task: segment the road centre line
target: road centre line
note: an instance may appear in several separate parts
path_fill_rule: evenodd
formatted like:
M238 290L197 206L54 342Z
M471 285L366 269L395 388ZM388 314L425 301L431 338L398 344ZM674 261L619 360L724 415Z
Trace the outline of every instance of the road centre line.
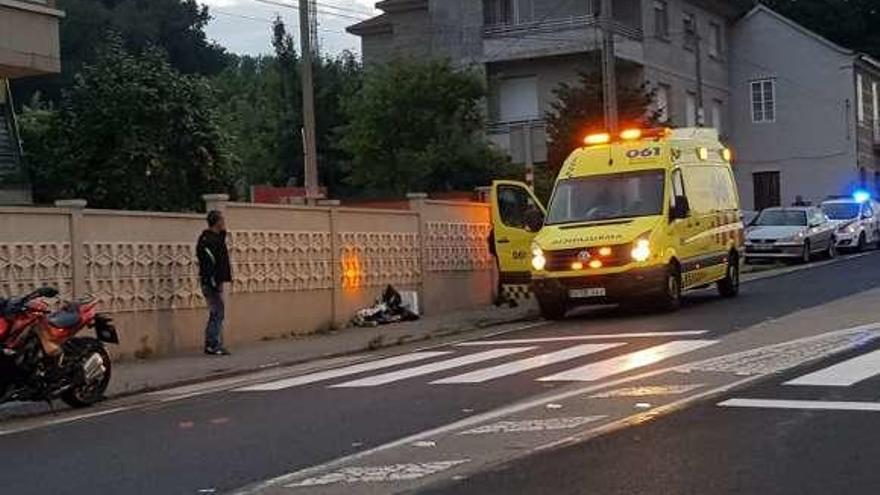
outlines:
M847 387L880 374L880 349L867 354L861 355L811 373L786 382L783 385L808 386Z
M419 441L436 437L452 432L466 429L541 406L549 402L556 402L667 373L686 369L719 358L714 356L702 360L663 368L600 383L592 384L560 392L550 393L407 436L372 448L246 486L232 493L231 495L254 495L268 488L287 484L323 471L331 470L360 459ZM704 391L652 410L609 423L562 440L549 443L532 450L534 452L576 440L581 440L625 426L642 418L653 417L660 413L677 410L695 401L719 395L735 388L754 383L765 378L768 374L761 374L747 377L728 384ZM793 344L809 342L841 334L880 330L880 322L876 322L768 345L752 349L757 350L773 347L783 343Z
M572 336L525 339L491 340L481 340L456 344L458 346L508 345L578 341L637 338L700 336L709 332L706 330L698 330L696 331L651 332L642 332L611 334L578 335Z
M733 398L717 404L722 407L751 408L789 409L802 410L823 410L846 411L863 411L880 412L880 402L829 401L807 400L786 400L764 399Z
M624 343L608 343L604 344L584 344L563 349L562 350L494 366L434 381L430 384L446 384L481 383L498 378L511 375L592 354L624 345Z
M536 349L535 347L518 347L516 348L499 348L488 351L472 354L419 366L368 377L331 386L330 388L344 388L371 387L381 385L419 376L499 358Z

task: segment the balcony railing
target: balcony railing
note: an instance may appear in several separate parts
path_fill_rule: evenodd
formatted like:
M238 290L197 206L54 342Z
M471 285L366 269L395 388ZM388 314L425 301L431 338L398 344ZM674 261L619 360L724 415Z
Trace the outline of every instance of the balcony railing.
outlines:
M484 26L483 35L488 38L497 37L505 37L519 35L526 33L550 33L567 30L586 28L599 28L602 20L590 15L582 15L518 23L514 24L497 24ZM614 20L613 25L614 32L622 36L639 41L643 40L643 30Z

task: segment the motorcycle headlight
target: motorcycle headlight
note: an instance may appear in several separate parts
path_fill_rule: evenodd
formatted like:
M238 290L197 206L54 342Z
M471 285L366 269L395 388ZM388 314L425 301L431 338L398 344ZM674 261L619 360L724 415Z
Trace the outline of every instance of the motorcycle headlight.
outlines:
M546 257L545 257L542 249L537 245L532 245L532 267L537 271L541 271L545 269L546 263Z
M631 252L631 256L634 261L640 262L644 262L649 258L651 254L650 243L648 239L641 238L636 240L633 248Z

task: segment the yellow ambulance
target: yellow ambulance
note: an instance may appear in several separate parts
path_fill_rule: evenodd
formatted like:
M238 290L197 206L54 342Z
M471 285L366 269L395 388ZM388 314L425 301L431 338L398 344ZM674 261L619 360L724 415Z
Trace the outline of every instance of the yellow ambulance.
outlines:
M737 192L731 166L731 151L720 142L716 130L705 128L626 130L617 135L597 134L586 136L583 146L570 155L559 172L548 207L544 208L526 184L510 181L494 181L490 197L495 252L498 259L501 285L508 291L527 288L537 298L543 317L561 320L569 309L579 305L618 303L650 304L670 310L679 308L683 291L716 284L721 295L730 298L738 295L743 233Z

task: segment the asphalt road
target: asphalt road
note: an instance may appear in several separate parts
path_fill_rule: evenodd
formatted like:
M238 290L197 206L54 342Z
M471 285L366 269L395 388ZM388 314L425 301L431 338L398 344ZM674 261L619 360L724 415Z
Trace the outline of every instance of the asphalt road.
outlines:
M701 494L824 495L832 494L873 495L880 492L880 472L877 468L880 449L877 439L880 434L880 368L872 364L873 377L850 385L792 385L785 382L863 356L876 364L879 344L874 343L847 354L838 356L666 417L566 448L525 458L460 482L424 490L425 494L551 494L630 495Z
M116 411L112 403L105 404L94 417L17 432L0 433L0 487L3 494L172 494L221 493L343 456L531 397L568 384L551 378L559 372L666 344L686 343L690 337L650 336L621 340L612 347L570 350L581 343L557 339L589 335L646 332L701 332L699 339L715 339L761 322L880 287L880 254L871 255L749 283L736 300L725 300L708 291L690 295L678 314L626 314L616 310L590 311L563 321L505 335L504 339L526 339L522 344L491 348L450 346L423 351L437 354L408 353L384 367L345 369L330 375L299 377L297 381L268 383L263 390L229 390ZM717 461L719 471L727 454L711 437L713 428L677 416L637 429L654 435L634 447L628 432L583 445L586 453L559 451L529 461L524 484L504 485L510 476L490 474L472 479L467 486L440 487L446 493L521 493L528 487L548 493L584 493L578 473L588 472L612 482L626 464L631 471L625 478L637 483L650 465L660 481L673 478L659 462L674 462L673 450L685 465ZM749 419L762 411L732 411L703 406L685 414L702 414L708 424L727 424L726 414L746 427L756 429L767 416ZM588 491L594 493L740 493L657 488L639 492L607 485L610 491ZM434 380L454 378L469 372L483 373L481 382L433 384ZM635 453L653 452L654 464L638 464ZM556 490L541 488L543 482L577 480ZM485 370L509 363L502 375L486 378ZM591 370L599 380L623 370ZM700 431L711 436L706 440L694 435L692 443L681 440ZM702 459L687 458L688 452L701 453ZM656 363L638 363L647 370ZM723 427L733 437L738 430ZM612 449L602 442L617 442ZM850 434L857 436L856 422Z

